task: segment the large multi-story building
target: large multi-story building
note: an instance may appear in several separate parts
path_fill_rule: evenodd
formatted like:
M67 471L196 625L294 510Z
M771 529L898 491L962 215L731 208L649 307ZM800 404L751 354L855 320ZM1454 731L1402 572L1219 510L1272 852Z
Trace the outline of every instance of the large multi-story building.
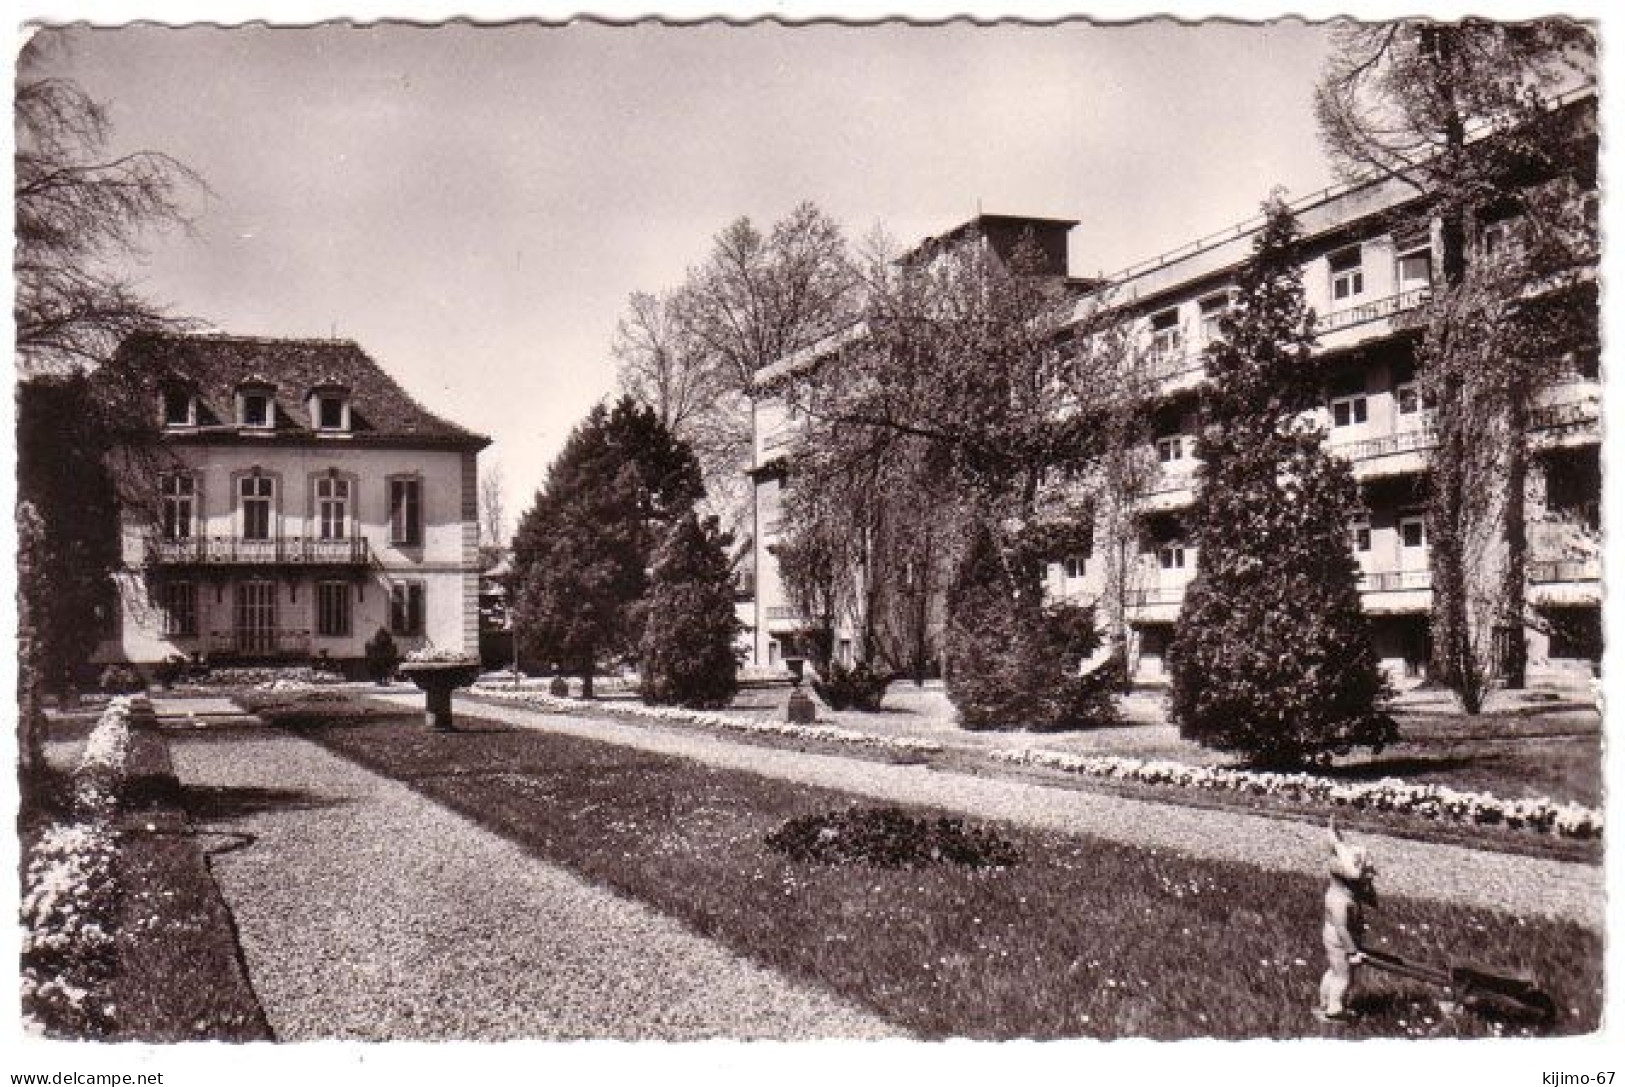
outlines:
M490 441L424 410L356 344L339 340L270 339L220 335L142 335L122 347L125 362L150 389L150 402L131 404L130 411L151 412L161 432L156 450L144 450L139 462L156 477L149 509L133 503L123 514L118 628L98 650L98 659L148 664L178 655L224 661L323 660L352 669L379 628L388 630L403 650L429 645L474 653L478 651L477 454Z
M1425 505L1430 456L1437 443L1428 404L1417 383L1416 351L1440 261L1439 227L1415 187L1389 178L1330 188L1293 204L1303 239L1303 289L1318 318L1316 360L1324 381L1324 401L1316 413L1330 451L1350 461L1368 512L1349 533L1360 571L1360 591L1384 665L1397 675L1418 675L1428 659L1432 595ZM1155 434L1145 455L1155 466L1153 480L1137 495L1136 552L1125 593L1131 663L1137 679L1161 679L1164 653L1199 556L1185 538L1183 519L1194 501L1195 427L1205 348L1212 339L1262 218L1256 218L1179 247L1096 283L1068 280L1080 294L1079 314L1110 306L1138 336L1143 408ZM1524 632L1532 669L1586 666L1601 658L1599 386L1595 351L1580 351L1557 361L1561 378L1542 389L1529 419L1532 460L1526 507L1529 547L1527 599L1537 618ZM763 371L754 418L757 531L756 663L774 664L799 620L779 583L772 556L783 489L794 484L783 468L798 429L793 406L776 393L788 373L838 361L839 336ZM1108 590L1107 559L1098 547L1053 562L1045 589L1054 597L1099 602ZM980 238L996 250L1015 231L1030 231L1046 253L1064 253L1069 221L981 216L944 236ZM1516 222L1487 223L1471 243L1479 254L1518 243ZM1595 192L1581 197L1594 214Z

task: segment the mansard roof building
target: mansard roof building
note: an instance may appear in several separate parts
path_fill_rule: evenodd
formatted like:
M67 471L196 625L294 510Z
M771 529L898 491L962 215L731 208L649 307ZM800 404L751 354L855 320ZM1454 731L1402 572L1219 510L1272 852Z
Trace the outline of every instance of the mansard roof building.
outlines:
M366 643L380 629L388 630L402 651L424 645L478 652L477 454L490 441L419 406L364 350L349 341L151 333L130 338L120 350L124 372L139 374L146 399L130 410L153 413L159 445L141 460L157 477L150 508L123 511L119 616L97 659L148 665L179 654L217 662L324 661L358 671Z

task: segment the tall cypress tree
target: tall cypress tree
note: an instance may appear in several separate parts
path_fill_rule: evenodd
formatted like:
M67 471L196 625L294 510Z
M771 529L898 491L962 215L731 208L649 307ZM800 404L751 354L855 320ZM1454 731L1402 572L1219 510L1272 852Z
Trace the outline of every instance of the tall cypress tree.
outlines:
M1379 746L1394 739L1394 723L1377 709L1387 690L1360 603L1347 526L1359 500L1350 468L1322 450L1322 432L1300 419L1319 399L1319 380L1312 367L1313 315L1305 303L1296 248L1297 224L1283 204L1272 199L1249 261L1241 271L1237 303L1221 323L1222 340L1209 348L1197 451L1202 463L1191 525L1198 552L1198 574L1185 596L1169 655L1172 678L1172 711L1183 736L1217 749L1238 752L1260 765L1294 765L1357 745Z
M720 530L716 516L701 521L693 512L678 520L655 555L641 644L642 697L647 703L713 708L729 705L736 691L739 656L736 637L741 626L735 610L733 572L727 555L732 536Z
M649 585L648 571L656 548L674 522L689 512L702 493L698 463L686 445L674 437L652 410L624 397L611 409L598 405L577 428L552 466L544 489L521 519L514 541L515 628L524 658L582 677L584 695L591 697L594 669L636 657L642 630L640 606Z

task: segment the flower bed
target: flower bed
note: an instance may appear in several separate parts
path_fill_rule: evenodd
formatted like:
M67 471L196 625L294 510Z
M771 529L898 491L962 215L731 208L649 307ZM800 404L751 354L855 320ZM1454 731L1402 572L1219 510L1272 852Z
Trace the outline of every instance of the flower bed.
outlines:
M117 837L113 822L123 784L130 741L129 720L136 701L127 695L111 699L89 737L74 773L73 818L47 827L27 852L20 911L22 926L22 997L25 1028L32 1031L80 1037L104 1032L112 1026L115 1008L96 995L112 974L118 889L114 876Z
M942 752L944 746L934 741L905 737L888 737L826 725L806 725L733 717L718 713L637 704L587 703L574 699L557 697L538 691L513 691L476 685L474 691L484 697L523 704L531 704L545 709L578 711L586 707L620 715L675 722L747 734L781 737L898 752L924 754Z
M991 756L1002 761L1115 780L1191 788L1228 791L1365 810L1405 813L1440 821L1474 824L1497 824L1578 839L1602 837L1604 815L1598 810L1545 798L1504 799L1482 792L1459 790L1441 785L1408 783L1392 777L1373 782L1345 782L1303 773L1282 773L1190 765L1170 760L1149 760L1118 756L1088 756L1034 749L1004 749L991 752Z

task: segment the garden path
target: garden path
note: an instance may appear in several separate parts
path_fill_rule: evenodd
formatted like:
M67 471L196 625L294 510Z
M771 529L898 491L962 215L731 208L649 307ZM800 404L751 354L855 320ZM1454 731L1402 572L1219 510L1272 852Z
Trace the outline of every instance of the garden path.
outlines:
M1087 834L1129 844L1254 865L1268 869L1320 873L1325 869L1325 829L1313 824L1226 810L1187 807L1010 779L749 744L724 736L647 723L565 714L462 700L458 713L699 760L709 764L855 793L882 801L938 807L984 819L1002 820L1061 832ZM1605 923L1602 867L1363 833L1356 837L1372 847L1382 893L1488 908L1517 915L1539 915L1576 921L1600 930ZM419 705L422 697L381 696L404 705Z
M268 730L236 729L221 733L170 733L176 773L198 800L200 830L221 835L211 866L237 924L250 978L278 1040L343 1039L535 1039L866 1038L894 1034L896 1029L833 996L748 963L664 915L586 883L408 789L295 737Z

